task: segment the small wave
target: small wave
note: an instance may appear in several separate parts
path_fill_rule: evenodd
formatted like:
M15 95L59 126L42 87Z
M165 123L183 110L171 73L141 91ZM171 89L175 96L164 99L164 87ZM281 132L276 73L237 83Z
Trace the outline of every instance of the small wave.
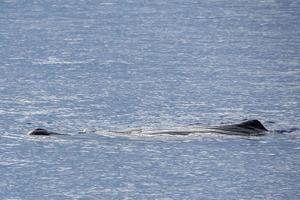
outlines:
M293 128L283 129L274 130L275 133L283 134L286 133L292 133L300 130L300 128L295 127L291 127Z
M69 65L80 64L84 64L89 63L93 61L92 59L86 60L69 61L60 59L55 57L49 57L46 59L37 59L32 62L32 64L39 65L52 65L56 64L61 65L59 64L64 65Z

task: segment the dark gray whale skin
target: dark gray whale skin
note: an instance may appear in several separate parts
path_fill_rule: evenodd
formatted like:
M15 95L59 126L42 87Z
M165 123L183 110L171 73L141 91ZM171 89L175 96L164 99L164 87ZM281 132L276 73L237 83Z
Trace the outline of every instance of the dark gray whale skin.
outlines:
M265 135L268 130L267 130L259 120L248 120L241 123L229 125L225 125L210 127L207 129L211 129L213 133L214 132L222 134L234 135L251 136L256 136Z
M241 123L235 124L226 125L214 126L204 127L198 126L190 128L192 129L187 129L181 128L183 129L167 130L158 130L150 131L146 132L146 134L155 135L183 135L181 136L188 135L205 133L222 134L229 135L250 136L260 136L265 135L268 130L264 127L260 121L256 120L249 120Z
M65 135L63 134L62 134L54 132L49 131L45 129L39 128L37 128L27 133L29 135L43 136L58 135Z
M252 136L258 136L265 135L268 130L266 129L260 121L256 120L249 120L244 122L236 124L226 125L217 126L205 127L203 129L195 130L191 130L183 131L179 130L175 131L170 130L168 131L156 131L148 133L149 134L158 134L179 135L187 135L195 133L204 132L223 134L231 135ZM29 132L28 135L36 136L40 136L61 135L67 135L54 132L49 131L45 129L38 128Z

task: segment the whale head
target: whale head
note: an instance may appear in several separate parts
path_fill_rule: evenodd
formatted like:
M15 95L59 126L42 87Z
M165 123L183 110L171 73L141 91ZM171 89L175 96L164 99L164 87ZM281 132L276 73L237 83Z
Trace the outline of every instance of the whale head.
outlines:
M51 131L50 133L48 130L40 128L37 128L27 133L29 135L45 135L43 136L51 135Z

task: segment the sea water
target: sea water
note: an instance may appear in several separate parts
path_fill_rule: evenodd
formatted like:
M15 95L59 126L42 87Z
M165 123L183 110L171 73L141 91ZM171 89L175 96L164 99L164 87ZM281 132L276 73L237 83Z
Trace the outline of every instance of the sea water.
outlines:
M150 0L63 0L40 1L36 0L0 0L0 199L228 199L245 199L298 200L300 196L300 105L300 2L296 0L209 0L205 1L187 0ZM150 129L188 127L192 124L206 126L241 122L246 119L258 119L271 131L264 137L246 137L213 135L181 136L155 136L108 134L112 132L141 128ZM30 137L25 133L37 127L69 135L53 137Z

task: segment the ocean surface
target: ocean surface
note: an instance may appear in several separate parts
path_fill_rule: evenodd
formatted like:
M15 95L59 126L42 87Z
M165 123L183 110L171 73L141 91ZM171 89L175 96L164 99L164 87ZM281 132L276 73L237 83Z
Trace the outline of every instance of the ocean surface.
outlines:
M51 0L47 1L33 0L0 0L0 196L0 200L63 199L196 199L211 200L216 199L237 200L300 200L300 1L296 0L141 0ZM246 119L258 119L270 130L266 136L256 137L246 137L211 134L180 136L148 136L141 134L112 134L116 131L136 129L154 130L158 129L185 128L195 124L203 126L238 123ZM68 135L45 137L33 137L25 134L35 128L43 128Z

